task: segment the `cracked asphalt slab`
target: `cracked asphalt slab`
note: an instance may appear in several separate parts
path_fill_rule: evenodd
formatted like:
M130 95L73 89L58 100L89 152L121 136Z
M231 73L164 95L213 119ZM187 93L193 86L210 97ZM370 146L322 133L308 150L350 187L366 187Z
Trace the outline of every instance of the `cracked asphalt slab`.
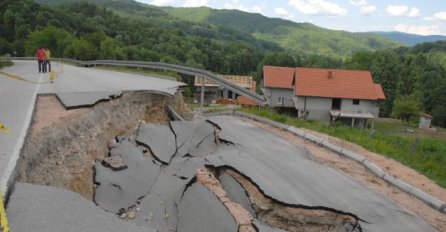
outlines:
M334 169L321 165L312 161L305 149L294 146L283 140L279 136L235 118L226 116L217 116L209 119L221 128L220 136L226 140L233 141L235 145L220 145L217 153L224 164L234 169L241 174L248 178L258 186L264 194L280 202L291 205L309 207L330 209L334 211L351 214L360 219L360 225L364 231L437 231L420 218L407 211L385 197L374 192Z
M127 167L122 170L113 170L97 161L94 167L96 173L94 182L98 183L94 198L97 206L85 199L86 203L77 204L77 199L67 203L72 207L81 207L80 211L89 216L91 207L119 225L106 231L130 231L141 227L147 230L200 232L215 231L238 231L238 226L233 216L215 194L196 180L195 176L198 168L212 167L217 173L220 168L230 168L245 177L259 189L261 193L279 204L306 209L322 209L352 216L359 220L362 231L436 231L433 227L388 199L372 191L336 170L314 162L307 151L284 140L277 135L236 118L227 116L221 116L193 122L172 122L168 125L146 124L140 127L141 137L149 138L144 144L155 154L165 152L164 160L171 161L160 163L146 154L128 137L120 136L117 145L110 152L110 156L120 156ZM41 192L56 192L54 197L68 201L75 193L44 186L20 185L12 195L7 211L12 213L11 227L16 226L24 231L39 231L30 229L41 225L40 218L30 213L21 213L31 207L43 207L37 198L46 198L38 194L33 200L22 204L22 198L36 187ZM218 178L229 199L241 205L250 212L255 219L252 224L260 231L283 231L260 221L256 216L246 191L240 183L229 174L221 174ZM57 215L62 222L68 221L65 226L75 226L70 214ZM65 208L63 200L57 200L52 203L52 209ZM125 213L135 215L131 218L118 219ZM358 230L354 228L342 227L346 231ZM131 224L128 230L118 229ZM61 231L72 231L72 227ZM165 136L169 137L165 140L161 139Z
M160 166L156 164L150 159L144 156L141 150L126 140L124 140L111 150L111 156L120 155L127 167L128 168L117 171L105 166L97 161L94 167L95 171L94 180L98 185L95 191L94 200L101 208L113 213L119 213L121 209L125 210L129 207L135 204L138 199L148 194L152 186L155 182L160 171Z
M155 232L156 230L151 228L138 226L131 222L119 219L116 215L106 212L97 206L92 202L73 192L57 188L23 183L16 183L14 193L10 198L7 209L8 218L11 231L24 232L85 232L89 231L100 232L118 231L139 232Z
M218 177L224 190L228 193L228 198L244 207L252 216L256 215L253 208L248 196L244 188L232 177L226 173L224 173Z
M238 231L238 227L233 217L226 208L211 191L201 184L200 183L196 183L187 189L183 197L179 206L179 222L177 232L195 232L200 231L204 232L206 231L221 232Z
M164 125L152 124L143 124L139 126L138 135L136 141L150 148L153 155L159 160L165 164L170 163L171 159L175 155L177 148L175 137L173 133L170 128Z

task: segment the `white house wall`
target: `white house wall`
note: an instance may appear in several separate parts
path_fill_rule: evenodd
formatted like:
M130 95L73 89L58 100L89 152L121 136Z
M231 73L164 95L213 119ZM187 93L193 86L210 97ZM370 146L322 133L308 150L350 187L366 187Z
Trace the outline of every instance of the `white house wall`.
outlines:
M309 113L307 119L312 119L329 122L331 118L329 112L332 106L332 98L305 97L294 97L294 102L298 111L300 117L306 108ZM342 99L341 104L341 111L348 112L358 112L360 111L364 113L368 112L372 114L376 117L378 117L379 111L379 102L375 101L365 100L360 100L359 105L353 105L353 99ZM304 103L306 98L306 104ZM371 102L375 102L372 105Z
M294 107L293 96L293 89L272 88L265 88L264 92L265 96L268 100L269 105L272 107ZM284 105L279 105L278 102L278 98L282 96L285 100L284 101Z

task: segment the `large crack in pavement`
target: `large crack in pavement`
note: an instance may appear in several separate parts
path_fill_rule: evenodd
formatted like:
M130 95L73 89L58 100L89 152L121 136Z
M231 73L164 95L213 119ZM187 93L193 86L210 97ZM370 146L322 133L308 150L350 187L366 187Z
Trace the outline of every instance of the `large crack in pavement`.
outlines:
M142 124L131 134L117 138L117 143L111 149L109 159L118 156L116 160L98 160L94 166L95 172L94 180L96 184L94 202L102 209L113 214L122 221L152 230L197 232L218 231L350 231L436 231L430 225L388 200L332 169L314 162L306 150L288 143L276 135L235 118L229 117L213 117L208 119L191 122L171 122L164 124ZM112 161L118 162L112 165Z

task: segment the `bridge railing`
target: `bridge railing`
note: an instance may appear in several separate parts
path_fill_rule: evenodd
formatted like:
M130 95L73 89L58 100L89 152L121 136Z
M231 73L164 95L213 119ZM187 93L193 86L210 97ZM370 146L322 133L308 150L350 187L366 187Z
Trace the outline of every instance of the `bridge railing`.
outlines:
M53 58L53 59L86 67L97 66L114 66L129 67L144 68L161 70L168 71L172 71L182 73L187 75L196 76L207 78L218 84L223 86L232 91L240 95L245 96L253 100L258 103L265 103L265 98L261 95L239 86L216 75L208 71L200 69L177 65L158 62L133 61L115 60L104 60L82 61L66 58ZM15 60L35 60L35 57L11 57L8 59Z

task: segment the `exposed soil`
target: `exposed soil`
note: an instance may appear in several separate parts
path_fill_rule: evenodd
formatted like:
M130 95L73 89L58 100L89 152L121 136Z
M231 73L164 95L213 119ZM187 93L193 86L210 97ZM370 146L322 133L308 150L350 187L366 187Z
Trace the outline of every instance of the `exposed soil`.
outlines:
M257 126L268 130L295 144L306 147L316 162L332 167L348 175L362 184L396 202L401 206L413 212L441 231L446 231L446 215L432 208L423 202L391 185L379 178L369 171L362 165L354 161L325 148L285 131L250 119L242 118L242 120L248 121ZM406 182L446 202L446 189L441 188L432 181L410 168L394 160L366 150L359 146L343 140L309 130L304 131L323 138L332 143L360 154L373 162L386 172L393 175Z
M34 122L31 129L31 137L43 130L48 128L52 125L57 124L70 118L80 117L80 116L89 112L90 108L83 108L68 110L66 110L60 102L55 95L44 95L38 97L36 104L35 112L38 112L34 116Z
M18 175L18 181L44 185L49 185L77 192L88 199L92 199L93 193L93 166L96 160L102 160L107 157L109 149L108 145L116 136L123 135L132 129L136 129L140 122L165 123L169 119L164 108L167 104L180 112L185 112L181 96L171 97L149 93L127 93L122 96L111 101L101 102L90 108L84 108L72 110L65 110L54 96L39 96L31 132L27 138L19 164Z

